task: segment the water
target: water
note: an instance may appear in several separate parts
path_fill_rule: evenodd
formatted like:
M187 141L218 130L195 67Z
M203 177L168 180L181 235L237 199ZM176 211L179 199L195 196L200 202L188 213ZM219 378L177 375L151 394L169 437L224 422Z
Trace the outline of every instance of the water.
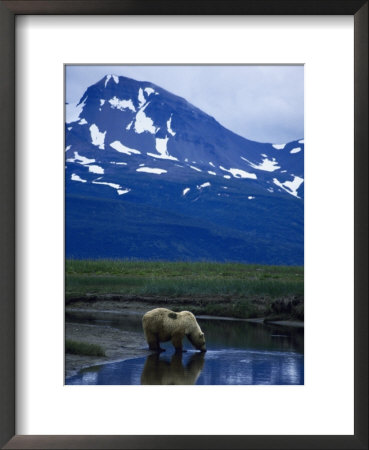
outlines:
M170 343L161 344L167 351L159 355L152 354L148 356L93 367L83 370L75 376L66 379L66 384L73 385L135 385L139 384L156 385L187 384L207 385L304 385L304 338L303 329L266 325L234 320L200 319L198 321L205 334L208 352L202 353L193 350L190 343L184 340L184 348L189 350L182 355L175 354ZM112 315L84 316L83 322L103 324L131 331L141 331L141 316L131 315L115 317ZM81 322L83 316L76 314L67 314L67 321Z

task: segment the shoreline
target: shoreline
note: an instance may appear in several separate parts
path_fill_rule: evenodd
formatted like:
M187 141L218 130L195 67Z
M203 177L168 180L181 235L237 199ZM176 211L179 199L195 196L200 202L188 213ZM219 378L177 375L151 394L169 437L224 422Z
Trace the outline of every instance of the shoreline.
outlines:
M78 355L66 353L64 370L65 378L68 378L78 373L80 370L95 366L124 360L142 356L146 356L150 354L143 334L130 331L121 330L105 325L97 325L65 322L65 338L82 342L100 345L105 351L105 356L92 356Z
M108 325L73 322L65 321L65 339L100 345L105 351L105 356L90 356L70 354L65 353L65 365L64 370L66 379L76 374L81 370L91 368L95 366L126 360L143 356L147 356L151 354L147 347L146 341L142 332L122 330ZM152 307L151 305L133 304L127 305L126 303L119 308L111 309L106 309L107 305L106 302L94 302L94 307L89 306L79 307L76 304L65 308L66 314L71 313L80 313L82 317L97 314L106 318L107 320L117 318L120 316L133 316L142 315ZM249 322L264 325L272 324L284 327L303 327L305 323L294 321L269 321L265 322L265 318L253 318L247 319L228 317L201 315L196 316L200 319ZM114 302L116 306L120 303Z
M153 309L154 305L150 303L145 303L135 300L122 302L115 300L110 301L107 299L94 301L91 303L85 300L69 302L65 309L65 313L72 312L77 312L90 314L99 313L116 316L121 315L142 315L149 310ZM304 328L304 321L293 319L278 319L271 317L243 318L239 317L221 316L195 313L195 316L200 319L234 321L244 321L254 323L279 325L282 326L295 327ZM166 305L155 305L155 307L167 307L169 310L173 304Z

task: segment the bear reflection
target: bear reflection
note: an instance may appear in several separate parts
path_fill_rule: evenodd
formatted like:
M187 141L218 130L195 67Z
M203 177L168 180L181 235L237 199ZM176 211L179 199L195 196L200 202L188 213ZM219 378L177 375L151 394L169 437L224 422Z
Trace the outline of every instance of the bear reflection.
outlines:
M182 362L182 354L178 353L174 353L170 361L167 360L160 357L160 354L153 354L148 356L145 363L141 377L141 385L190 385L195 384L201 373L204 363L204 353L196 353L191 356L187 364L184 366Z

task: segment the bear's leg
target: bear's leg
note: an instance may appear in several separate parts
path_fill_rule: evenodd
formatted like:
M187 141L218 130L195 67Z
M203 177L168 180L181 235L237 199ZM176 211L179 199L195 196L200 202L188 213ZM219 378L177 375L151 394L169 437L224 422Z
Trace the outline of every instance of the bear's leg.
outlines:
M160 342L158 338L157 341L157 351L159 352L163 352L167 351L165 349L160 347Z
M157 339L154 333L148 332L146 332L146 339L148 343L150 351L151 350L157 350Z
M160 341L158 335L156 335L157 350L155 350L159 352L163 352L167 351L165 349L160 347Z
M171 341L177 353L185 352L187 351L183 349L182 345L183 335L179 333L175 333L177 334L173 334Z
M160 343L157 335L153 333L149 332L146 332L146 338L149 345L149 349L156 352L162 352L166 350L164 349L160 348Z

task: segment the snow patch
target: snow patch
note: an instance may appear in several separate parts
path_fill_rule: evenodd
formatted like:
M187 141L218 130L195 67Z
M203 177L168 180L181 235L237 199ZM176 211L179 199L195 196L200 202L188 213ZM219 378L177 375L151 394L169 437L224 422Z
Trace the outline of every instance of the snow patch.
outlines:
M274 144L272 145L275 149L280 150L284 149L284 148L286 144Z
M163 169L155 168L143 167L141 167L135 170L138 172L142 172L158 174L167 173L167 171Z
M210 165L215 168L215 165L211 162L209 162L209 166Z
M71 150L69 149L73 146L69 145L68 145L65 150L66 153L68 150Z
M190 166L190 168L196 171L201 172L202 172L202 170L194 166Z
M92 181L93 184L106 185L111 187L117 190L121 188L122 187L118 184L107 182L102 182L94 180L95 181Z
M150 87L147 87L144 89L148 96L149 96L154 93L155 93L155 90L154 89Z
M250 200L255 199L255 196L248 196L249 201Z
M89 129L90 129L92 144L99 147L99 149L105 149L105 147L104 143L106 131L101 133L96 125L97 124L92 124Z
M186 188L183 190L183 194L181 195L185 196L190 190L190 188Z
M167 143L169 138L167 137L163 138L156 138L156 150L163 156L169 156L169 155L167 151Z
M213 175L214 175L215 177L216 173L212 171L208 171L208 174Z
M156 138L156 149L158 153L159 154L147 153L148 156L155 157L155 158L173 160L178 161L178 159L170 155L169 154L167 150L167 143L169 139L167 136L164 138Z
M298 143L303 144L304 144L304 139L300 140L299 139Z
M88 181L81 178L76 174L73 173L71 176L71 180L74 181L76 181L85 183Z
M118 195L122 195L127 193L131 191L132 190L128 188L123 190L119 189L117 191Z
M257 179L257 178L256 174L250 173L243 170L234 168L226 169L222 166L219 166L220 169L227 172L231 173L233 177L238 178L242 178Z
M242 157L240 158L247 162L252 168L265 171L272 172L281 168L278 164L274 157L273 160L269 160L268 158L264 158L260 164L256 165L246 159L246 158Z
M130 130L133 123L133 121L132 121L126 126L126 130Z
M210 182L206 182L201 185L197 185L197 189L201 190L203 188L212 186L211 185L211 183Z
M275 177L273 180L274 184L286 191L288 193L298 198L300 198L297 193L297 191L300 186L303 182L303 178L296 176L293 177L295 178L291 181L286 181L282 183L277 179Z
M169 160L178 161L178 159L172 156L168 155L169 156L158 154L148 152L147 155L153 157L153 158Z
M158 130L154 125L153 121L150 117L146 116L145 112L144 111L149 104L148 102L145 107L146 108L142 108L136 115L136 118L134 128L137 133L140 134L146 131L152 134L155 134Z
M293 154L297 153L301 151L301 149L302 148L298 147L293 149L289 152L292 154Z
M136 112L136 110L133 103L131 99L126 100L124 99L120 99L115 96L109 100L108 101L113 109L117 109L123 111L127 109L129 109L133 111L134 112Z
M85 165L96 162L95 161L95 159L90 159L86 157L79 155L79 153L78 152L74 152L74 158L70 158L65 161L70 162L77 162L80 164Z
M72 130L73 127L68 127L68 129L67 127L68 131Z
M104 105L105 101L105 99L100 99L100 107Z
M105 88L110 80L111 79L113 79L116 84L119 84L119 77L115 75L110 75L110 74L106 76L105 83Z
M224 175L224 178L227 179L231 179L231 176L229 175Z
M120 162L110 161L110 164L119 165L127 165L127 163L125 162Z
M97 174L104 174L104 169L102 167L95 165L89 165L88 168L89 168L89 172L91 172Z
M127 147L120 142L120 141L117 140L111 143L110 142L110 146L117 151L128 155L137 154L141 154L141 152L135 149L134 149Z
M140 108L144 105L146 101L142 88L139 88L138 97L139 104L139 108Z
M175 134L177 133L173 131L171 127L172 115L171 116L168 120L167 123L167 127L168 133L169 133L173 136L177 135Z

